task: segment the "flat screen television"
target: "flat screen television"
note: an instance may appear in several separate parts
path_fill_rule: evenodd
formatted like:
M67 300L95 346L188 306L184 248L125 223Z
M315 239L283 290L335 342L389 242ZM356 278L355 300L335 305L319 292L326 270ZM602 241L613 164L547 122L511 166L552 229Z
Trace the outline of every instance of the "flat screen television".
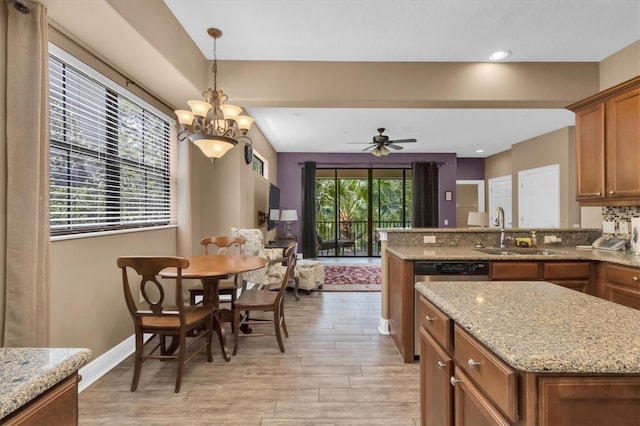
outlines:
M268 201L269 209L269 218L271 217L271 213L273 209L279 210L280 206L280 191L278 187L273 184L270 184L269 189L269 197ZM269 219L267 223L267 229L271 230L277 227L278 222L273 220Z

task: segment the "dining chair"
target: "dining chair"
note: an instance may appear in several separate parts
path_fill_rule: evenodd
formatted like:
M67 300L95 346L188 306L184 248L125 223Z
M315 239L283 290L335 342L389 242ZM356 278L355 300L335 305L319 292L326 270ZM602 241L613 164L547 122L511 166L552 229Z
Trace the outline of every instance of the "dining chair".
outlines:
M252 324L256 324L273 323L278 344L281 352L285 353L285 349L281 334L281 328L287 338L288 336L284 313L284 292L289 281L296 264L296 242L291 242L285 251L284 256L286 260L286 269L281 281L279 288L275 291L260 286L249 289L241 293L236 302L234 313L234 322L233 326L234 338L234 346L233 355L237 354L240 326ZM249 314L253 312L273 313L273 319L263 318L253 318L249 315L241 315L241 311ZM249 337L260 336L264 336L264 334L253 334L242 334Z
M178 360L175 390L177 394L180 390L184 365L205 349L208 362L212 362L212 354L211 350L214 306L185 306L182 289L182 269L189 267L189 260L178 257L145 256L147 257L118 257L117 266L121 269L125 301L134 323L135 335L135 358L134 373L131 388L132 392L136 390L140 378L142 363L148 359L157 359L161 360L174 359ZM176 279L161 279L158 275L164 268L176 268L177 274ZM187 348L204 339L204 347L193 351L187 359ZM140 278L139 287L130 285L129 277L135 272ZM145 352L146 345L154 344L153 348ZM171 337L170 347L166 345L166 337ZM145 334L153 335L144 343ZM171 291L174 287L174 297Z
M201 243L205 255L212 253L218 254L237 253L241 253L241 246L246 242L242 237L222 236L214 236L201 239ZM228 277L233 281L221 280L218 295L229 295L232 310L237 296L238 290L242 285L239 274ZM204 292L201 284L189 289L190 297L190 304L194 305L201 303L196 301L198 296L203 296Z

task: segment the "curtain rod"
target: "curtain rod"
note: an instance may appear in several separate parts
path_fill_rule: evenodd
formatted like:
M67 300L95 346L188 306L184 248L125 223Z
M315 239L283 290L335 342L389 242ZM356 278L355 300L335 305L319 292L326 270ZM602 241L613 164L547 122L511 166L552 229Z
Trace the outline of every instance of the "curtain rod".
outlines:
M400 163L396 164L392 163L375 164L369 163L351 163L347 164L341 163L316 163L316 168L322 167L343 168L361 168L365 167L370 168L411 168L412 163ZM435 163L439 167L443 165L448 165L448 161L441 162L433 161L425 161L419 163ZM305 164L305 162L297 162L298 165L301 166Z
M15 9L21 13L26 15L30 14L31 10L29 6L26 4L18 0L7 0L7 5L9 6L13 5Z

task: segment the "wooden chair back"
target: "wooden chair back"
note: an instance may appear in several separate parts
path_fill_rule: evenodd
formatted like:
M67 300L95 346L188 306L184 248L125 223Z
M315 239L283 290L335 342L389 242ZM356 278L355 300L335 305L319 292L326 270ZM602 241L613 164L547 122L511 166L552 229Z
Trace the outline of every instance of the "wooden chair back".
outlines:
M289 244L285 250L283 255L284 261L286 265L286 271L283 277L282 282L278 290L278 294L276 303L281 303L285 291L289 281L294 277L294 272L297 261L296 253L297 251L297 243L292 241Z
M184 302L182 290L182 269L189 267L189 262L186 258L174 257L141 256L143 257L121 257L117 259L117 266L122 269L123 289L126 303L130 313L136 325L141 324L142 318L146 316L179 315L184 322ZM139 292L143 299L141 308L134 297L134 291L129 281L128 268L134 271L141 277ZM162 270L169 267L177 268L177 279L159 280L158 274ZM167 296L172 293L169 288L174 285L174 300L167 300ZM169 305L169 310L165 309Z
M201 240L201 245L203 246L205 255L209 254L210 250L210 246L214 245L217 249L216 254L222 254L229 253L232 247L236 253L240 253L241 247L245 242L244 238L239 237L225 236L214 236L212 237L206 237Z

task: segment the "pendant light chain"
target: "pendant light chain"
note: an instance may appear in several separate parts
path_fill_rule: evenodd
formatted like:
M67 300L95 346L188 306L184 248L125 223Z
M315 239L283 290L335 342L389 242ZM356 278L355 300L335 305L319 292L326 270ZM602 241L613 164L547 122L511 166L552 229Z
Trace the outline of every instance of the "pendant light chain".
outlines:
M214 41L213 48L214 59L212 67L213 77L214 75L214 82L213 80L214 86L214 91L217 91L217 38L214 37Z

